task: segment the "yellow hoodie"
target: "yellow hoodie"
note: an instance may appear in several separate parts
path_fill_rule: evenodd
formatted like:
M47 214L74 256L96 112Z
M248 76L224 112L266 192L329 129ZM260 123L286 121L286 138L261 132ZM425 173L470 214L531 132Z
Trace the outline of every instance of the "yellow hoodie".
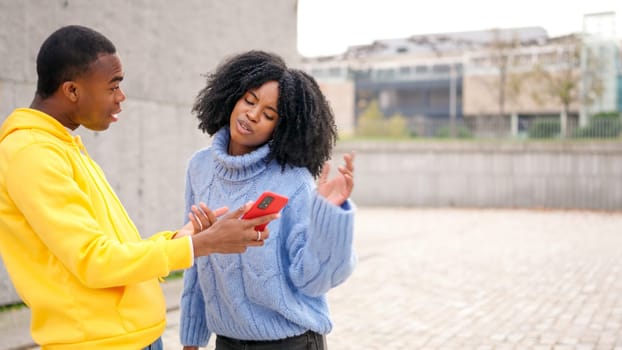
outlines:
M55 118L36 110L24 108L15 110L5 121L0 130L0 252L13 283L21 298L32 310L31 330L33 339L45 349L92 349L139 350L155 340L164 332L166 311L164 298L157 278L168 275L170 271L189 267L193 263L189 238L171 239L173 232L161 232L146 240L142 240L136 228L105 178L103 172L88 155L79 137L73 137Z

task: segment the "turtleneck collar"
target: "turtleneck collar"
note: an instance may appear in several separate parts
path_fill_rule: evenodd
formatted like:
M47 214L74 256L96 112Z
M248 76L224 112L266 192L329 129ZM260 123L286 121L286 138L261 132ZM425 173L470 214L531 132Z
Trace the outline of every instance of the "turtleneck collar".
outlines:
M269 145L265 144L254 151L244 155L238 156L233 156L228 154L228 148L230 137L229 127L222 127L214 136L213 142L211 146L215 161L215 170L217 175L222 178L232 181L243 181L252 178L265 170L267 165L266 158L269 153Z

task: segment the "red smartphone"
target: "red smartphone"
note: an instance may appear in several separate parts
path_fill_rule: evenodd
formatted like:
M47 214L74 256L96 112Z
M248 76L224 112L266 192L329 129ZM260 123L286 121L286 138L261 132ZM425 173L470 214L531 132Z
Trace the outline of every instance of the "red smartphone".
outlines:
M279 212L288 202L288 198L284 196L268 191L265 191L253 204L250 210L245 213L242 217L242 219L252 219L257 217L275 213ZM263 224L254 227L255 231L263 231L267 224Z

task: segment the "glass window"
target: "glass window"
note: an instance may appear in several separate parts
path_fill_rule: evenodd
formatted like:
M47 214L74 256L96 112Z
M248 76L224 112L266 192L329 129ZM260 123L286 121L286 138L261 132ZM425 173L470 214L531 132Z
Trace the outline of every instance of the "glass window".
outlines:
M434 65L432 70L433 70L434 73L449 73L450 71L450 66L445 64L441 65Z
M420 65L415 67L415 73L418 74L424 74L428 72L428 67L426 66Z

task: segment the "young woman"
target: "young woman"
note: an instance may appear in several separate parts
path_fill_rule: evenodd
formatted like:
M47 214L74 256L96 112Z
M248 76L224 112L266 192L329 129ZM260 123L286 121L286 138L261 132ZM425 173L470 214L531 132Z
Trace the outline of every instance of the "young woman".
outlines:
M181 306L181 340L186 350L206 345L211 334L217 334L216 349L326 349L325 334L331 331L332 326L325 295L332 288L345 281L353 271L356 261L352 246L354 206L348 198L353 188L353 154L344 155L345 164L334 178L328 179L328 163L337 135L332 111L313 78L301 71L289 68L279 56L260 51L251 51L233 57L223 63L207 80L207 85L199 94L193 109L200 121L199 128L214 138L211 147L199 151L191 158L187 172L186 205L189 211L196 203L203 202L210 208L239 206L256 199L266 190L286 196L289 200L279 217L268 225L270 236L262 247L249 249L242 254L201 256L185 274ZM265 234L257 231L257 240Z

